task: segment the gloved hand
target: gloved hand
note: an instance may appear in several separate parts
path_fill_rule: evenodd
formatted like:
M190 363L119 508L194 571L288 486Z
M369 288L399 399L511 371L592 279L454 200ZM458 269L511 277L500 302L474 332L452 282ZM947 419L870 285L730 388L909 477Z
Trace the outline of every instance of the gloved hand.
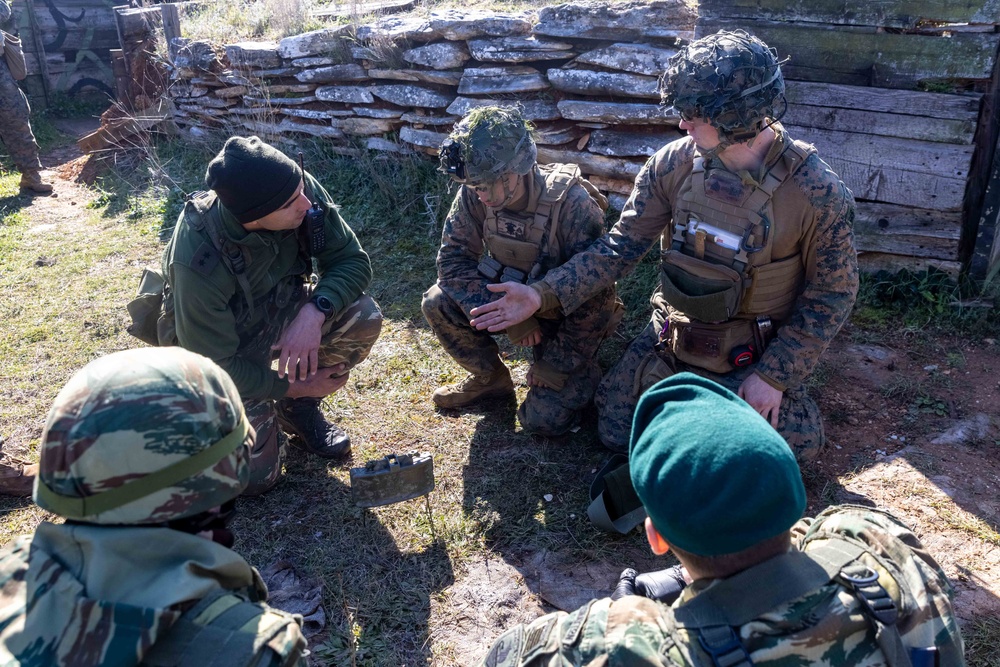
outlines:
M643 574L639 574L632 568L625 569L620 576L618 584L611 596L611 600L617 600L627 595L639 595L668 604L672 604L688 584L683 575L683 566L677 565L667 569Z

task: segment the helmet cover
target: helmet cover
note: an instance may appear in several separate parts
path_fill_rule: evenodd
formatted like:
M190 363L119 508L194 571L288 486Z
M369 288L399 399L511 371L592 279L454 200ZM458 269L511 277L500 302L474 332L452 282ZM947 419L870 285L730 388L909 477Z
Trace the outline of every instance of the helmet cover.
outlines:
M92 361L74 375L56 397L43 432L35 500L39 506L69 519L98 524L156 524L200 514L239 496L249 483L249 455L255 434L246 419L240 395L228 374L211 360L181 348L144 348L118 352Z
M527 174L535 164L537 157L537 148L532 137L533 126L516 107L485 106L472 110L462 119L443 143L439 151L440 171L449 174L456 182L468 184L490 184L511 173L522 175Z

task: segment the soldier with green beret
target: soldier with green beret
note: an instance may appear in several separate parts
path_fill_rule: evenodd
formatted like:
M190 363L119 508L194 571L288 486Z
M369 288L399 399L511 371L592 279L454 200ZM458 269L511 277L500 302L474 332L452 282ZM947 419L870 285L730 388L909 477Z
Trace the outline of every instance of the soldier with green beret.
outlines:
M591 602L572 613L558 612L507 631L497 640L481 664L491 667L525 665L653 665L703 667L749 667L753 665L861 665L962 667L963 643L952 607L952 590L943 572L909 528L885 512L869 507L835 505L814 518L801 518L807 501L798 465L784 440L752 407L721 385L688 372L661 381L639 398L629 454L632 483L647 511L646 536L654 554L675 553L690 583L670 605L643 595L618 595Z
M251 458L251 480L247 494L258 494L272 487L280 477L286 434L294 436L290 443L323 458L343 458L350 453L350 438L339 426L326 420L320 408L321 400L344 386L352 368L366 359L381 330L382 315L376 302L364 292L372 277L370 260L326 190L291 158L256 137L231 137L208 166L204 183L211 190L191 196L180 216L161 260L166 287L157 334L160 345L178 345L211 358L229 373L239 390L259 439Z
M508 398L514 395L513 383L492 336L470 325L471 310L496 298L497 285L506 281L535 282L592 243L604 232L603 213L608 201L582 178L576 165L561 164L539 165L531 125L517 108L488 106L471 110L454 129L440 149L441 170L461 185L446 219L437 260L438 280L423 296L422 311L446 351L471 375L460 383L439 387L431 399L440 408L460 408L488 398ZM583 409L590 404L602 373L595 359L600 343L615 330L621 311L613 283L597 291L571 313L556 307L541 311L504 330L513 344L533 348L533 360L527 375L528 393L517 414L523 429L539 435L558 436L575 426Z
M641 392L674 372L691 371L727 386L762 414L784 437L800 462L813 461L825 443L821 415L804 387L823 353L850 314L859 284L853 229L855 205L851 192L809 144L792 139L779 122L787 107L779 59L763 41L740 30L706 36L680 49L670 61L662 79L661 99L680 119L679 127L689 135L665 145L642 167L618 223L597 242L529 287L509 283L504 297L473 311L475 326L492 331L514 325L537 310L559 307L568 312L631 271L645 254L657 246L661 256L660 282L652 297L653 313L648 327L634 339L617 365L605 375L596 395L601 441L617 453L627 450L633 413Z
M250 457L255 438L234 383L218 365L203 356L178 348L126 350L95 360L78 372L57 395L44 429L34 499L40 507L64 518L66 523L42 522L32 535L20 537L0 552L0 664L31 667L119 665L182 666L190 665L277 666L305 665L301 619L267 606L267 591L258 572L230 548L234 539L227 527L236 499L250 482Z

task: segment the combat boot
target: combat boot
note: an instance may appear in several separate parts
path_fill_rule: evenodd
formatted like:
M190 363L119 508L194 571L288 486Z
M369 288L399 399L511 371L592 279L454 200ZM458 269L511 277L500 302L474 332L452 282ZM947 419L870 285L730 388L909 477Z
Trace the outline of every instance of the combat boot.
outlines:
M34 481L38 473L38 464L27 464L4 455L0 460L0 494L10 496L27 497L32 496Z
M53 185L42 180L41 173L37 170L27 170L22 172L20 183L20 191L29 191L39 194L49 194L53 192Z
M433 392L432 399L435 405L442 408L457 408L464 407L485 399L513 397L514 388L509 372L505 366L501 367L490 375L471 375L461 383L443 386Z
M276 402L276 412L278 423L286 433L296 437L288 440L290 445L321 457L330 459L343 457L349 454L351 445L349 436L339 427L327 421L320 410L320 398L285 398Z

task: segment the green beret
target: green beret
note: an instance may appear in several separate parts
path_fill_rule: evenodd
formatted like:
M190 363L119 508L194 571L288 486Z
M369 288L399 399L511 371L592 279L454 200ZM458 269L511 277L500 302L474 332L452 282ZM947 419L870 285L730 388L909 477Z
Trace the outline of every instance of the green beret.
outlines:
M295 194L302 179L302 172L298 165L280 151L254 136L247 138L235 136L228 139L220 152L209 164L206 172L205 185L215 191L220 201L236 218L240 224L246 224L262 218L283 206Z
M679 373L656 384L640 398L634 417L630 446L630 473L633 485L657 531L670 543L695 555L714 556L739 552L789 529L803 514L806 504L805 490L794 455L782 437L741 398L716 383L691 373Z

